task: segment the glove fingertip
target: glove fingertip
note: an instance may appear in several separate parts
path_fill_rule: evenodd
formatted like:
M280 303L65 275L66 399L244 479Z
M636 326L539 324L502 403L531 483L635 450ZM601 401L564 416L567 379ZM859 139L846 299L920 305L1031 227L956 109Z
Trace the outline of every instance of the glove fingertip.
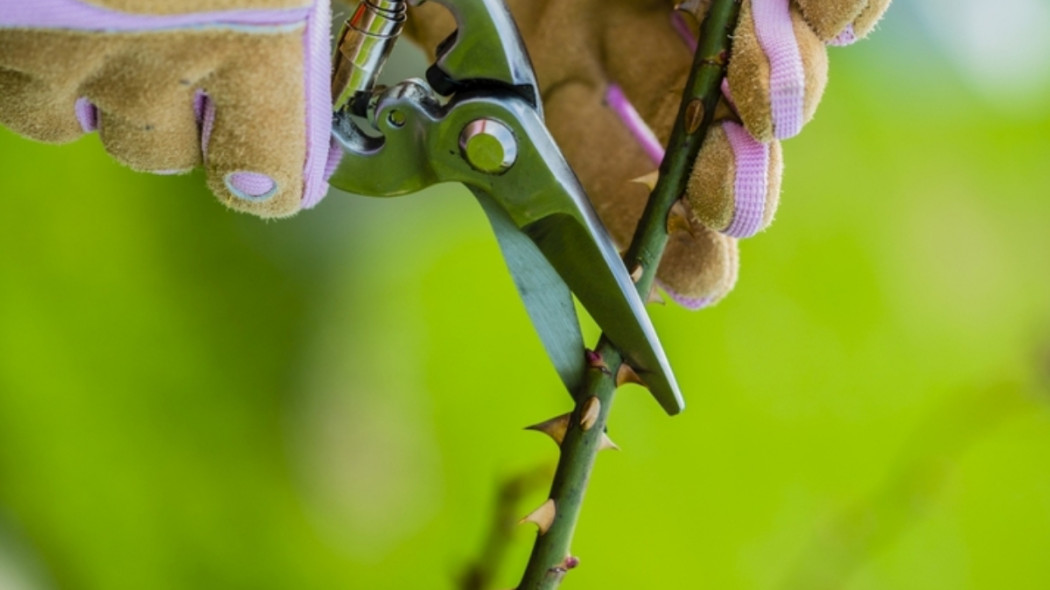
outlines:
M827 56L824 44L806 23L799 11L774 3L764 3L750 8L745 4L734 42L734 55L729 64L728 81L740 116L751 135L762 142L793 137L813 118L827 82Z
M176 108L180 101L175 96L168 101L158 103L157 107L146 112L124 109L124 104L109 104L105 101L98 101L100 105L108 105L110 109L95 107L93 102L81 98L77 105L77 116L84 128L98 131L100 140L108 153L117 161L137 171L163 175L181 174L193 169L202 160L197 139L197 127L191 110L187 108Z
M794 0L809 26L823 42L830 43L839 36L855 21L865 8L870 0Z
M229 208L266 218L280 218L295 215L303 206L304 185L301 170L293 170L289 163L299 159L294 154L302 153L299 148L260 147L250 139L250 134L242 126L225 124L218 120L215 102L202 92L197 94L194 106L200 128L201 146L209 189Z
M661 289L677 304L691 311L698 311L706 308L716 303L720 299L713 296L691 297L679 293L665 284L657 279L656 284Z
M303 192L301 178L289 178L285 175L240 168L228 169L209 166L207 171L208 187L220 201L232 209L265 218L281 218L293 215L300 210Z
M853 24L856 40L860 40L865 38L875 29L889 7L891 0L870 0L864 11L861 13Z
M736 240L697 224L688 231L673 232L657 273L657 284L677 303L691 310L697 310L714 305L728 294L735 286L738 274L738 249Z
M891 0L795 0L809 26L823 42L830 46L848 46L867 37L875 27L887 9Z
M19 71L8 69L0 65L0 125L10 128L14 132L37 141L49 143L66 143L77 139L89 130L85 127L94 122L88 118L86 108L78 109L79 102L75 94L59 89Z
M710 129L690 174L685 194L685 199L693 216L706 227L721 231L732 224L735 212L735 195L734 178L736 174L736 156L725 129L731 125L739 127L733 123L727 122Z

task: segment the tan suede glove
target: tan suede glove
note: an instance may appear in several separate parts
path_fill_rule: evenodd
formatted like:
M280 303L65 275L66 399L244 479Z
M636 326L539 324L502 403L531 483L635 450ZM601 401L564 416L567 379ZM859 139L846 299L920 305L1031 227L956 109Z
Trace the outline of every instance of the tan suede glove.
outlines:
M69 142L85 132L97 130L106 149L120 161L137 170L176 174L204 165L211 190L230 207L268 217L286 216L316 203L327 191L326 177L340 151L330 149L331 99L330 91L329 2L323 0L0 0L0 122L23 135L47 142Z
M782 165L779 140L795 135L813 116L828 78L825 44L847 44L870 33L891 0L743 0L724 91L726 96L694 167L657 279L674 299L689 308L701 308L719 300L734 287L738 265L736 239L751 236L770 224L777 205ZM668 139L692 61L696 23L702 20L710 0L694 1L695 18L677 16L669 0L508 0L531 56L541 86L548 125L585 188L604 224L621 247L628 245L650 189L635 180L655 172ZM409 16L409 33L429 50L452 31L453 21L440 6L424 5Z

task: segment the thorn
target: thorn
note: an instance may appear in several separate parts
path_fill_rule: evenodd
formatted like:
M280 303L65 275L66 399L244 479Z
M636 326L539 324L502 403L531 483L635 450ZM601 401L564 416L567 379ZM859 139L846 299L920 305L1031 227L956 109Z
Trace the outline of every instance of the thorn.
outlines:
M560 448L569 425L571 414L567 413L540 423L526 427L526 430L534 430L545 434L554 440Z
M556 506L553 499L549 499L534 511L519 521L519 525L529 522L536 524L539 530L540 535L545 534L550 528L556 516Z
M574 569L579 566L580 560L576 557L571 555L568 555L554 568L561 571L568 571Z
M585 351L587 364L591 368L595 368L600 370L604 373L609 373L609 368L600 353L589 349Z
M651 192L654 190L659 178L659 170L658 169L649 173L630 180L629 182L643 185Z
M646 301L647 304L654 303L660 305L666 305L666 301L659 291L655 284L650 290L649 294Z
M607 434L603 433L598 447L598 451L609 450L614 450L619 451L620 449L612 440Z
M705 114L706 109L702 101L698 98L695 98L687 105L684 118L685 127L688 134L692 134L696 132L702 124Z
M633 283L637 283L641 278L643 274L644 270L643 266L641 264L637 264L630 273L630 277Z
M677 231L682 231L694 235L693 229L688 216L688 211L682 200L678 200L673 205L669 214L667 224L667 232L671 234Z
M616 383L617 387L621 386L628 383L632 383L646 387L646 385L639 375L631 366L626 363L622 363L618 371L616 377Z
M598 420L601 407L601 403L598 397L592 396L586 401L581 415L580 422L581 428L585 431L590 430Z

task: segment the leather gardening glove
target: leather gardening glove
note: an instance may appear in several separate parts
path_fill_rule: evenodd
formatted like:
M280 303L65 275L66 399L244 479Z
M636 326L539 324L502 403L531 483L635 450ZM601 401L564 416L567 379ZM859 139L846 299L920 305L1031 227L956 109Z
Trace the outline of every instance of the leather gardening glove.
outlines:
M229 207L267 217L287 216L319 202L327 190L326 173L340 152L330 148L330 95L329 0L0 0L0 122L17 132L41 141L68 142L87 131L97 130L106 149L120 161L137 170L180 174L203 164L211 190Z
M731 290L737 277L737 239L751 236L770 224L778 202L782 165L779 140L794 136L812 117L827 82L826 44L844 45L869 34L891 0L743 0L722 100L713 126L692 170L687 192L672 213L670 241L658 271L658 283L679 303L694 310L716 302ZM590 197L602 221L620 247L628 245L649 194L649 186L632 181L651 174L658 167L677 112L693 56L695 25L705 14L710 0L694 0L695 23L675 14L670 0L508 0L531 56L542 89L547 124ZM425 48L432 48L453 29L453 23L440 7L424 5L408 18L409 30Z

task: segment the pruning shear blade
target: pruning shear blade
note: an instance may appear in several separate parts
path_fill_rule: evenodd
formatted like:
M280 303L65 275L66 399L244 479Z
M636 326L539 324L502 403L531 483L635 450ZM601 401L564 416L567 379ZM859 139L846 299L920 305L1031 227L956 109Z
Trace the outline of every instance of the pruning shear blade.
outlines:
M371 119L381 138L363 133L343 110L336 113L335 136L347 153L329 182L349 192L377 196L406 194L440 182L461 182L474 193L489 217L522 300L555 367L567 388L574 393L581 386L585 367L582 342L571 294L575 295L668 413L677 413L685 406L668 362L633 282L573 173L543 123L534 75L511 17L500 0L436 0L451 10L460 27L453 41L445 44L428 76L438 89L417 80L407 80L380 93ZM442 101L434 90L449 95Z
M582 386L585 367L583 354L584 344L577 317L571 291L532 240L513 223L496 201L479 192L477 198L489 219L500 246L504 259L531 320L550 359L568 391L576 391Z

